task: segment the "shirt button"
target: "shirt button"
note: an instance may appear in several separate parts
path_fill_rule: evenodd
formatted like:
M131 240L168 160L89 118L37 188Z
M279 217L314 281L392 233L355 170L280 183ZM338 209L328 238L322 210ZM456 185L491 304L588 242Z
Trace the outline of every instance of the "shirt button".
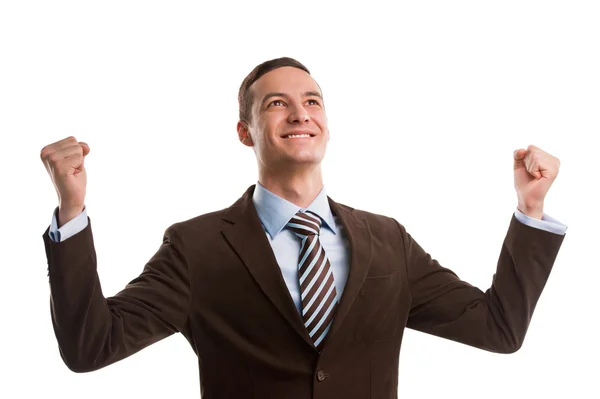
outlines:
M324 381L327 377L326 373L322 370L319 370L317 373L317 378L320 382Z

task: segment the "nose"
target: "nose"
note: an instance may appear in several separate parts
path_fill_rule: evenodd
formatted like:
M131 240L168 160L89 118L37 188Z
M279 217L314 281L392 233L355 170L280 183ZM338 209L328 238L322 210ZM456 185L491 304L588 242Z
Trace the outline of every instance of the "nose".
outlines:
M307 111L303 106L299 105L291 107L290 108L290 112L288 118L288 122L291 123L307 123L310 119L309 113Z

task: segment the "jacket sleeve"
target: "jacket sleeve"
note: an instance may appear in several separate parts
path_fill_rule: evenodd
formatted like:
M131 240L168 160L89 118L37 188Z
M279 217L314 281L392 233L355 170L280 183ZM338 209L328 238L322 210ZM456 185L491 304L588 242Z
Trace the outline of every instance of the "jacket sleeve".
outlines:
M174 333L182 330L187 322L191 299L189 268L180 237L175 224L166 229L161 246L145 265L141 274L127 284L125 288L112 297L104 298L97 272L97 262L89 216L86 228L63 242L51 241L48 228L43 235L48 265L48 274L50 286L50 306L52 322L62 359L71 370L77 372L86 372L99 369L129 356L150 345Z
M454 272L442 266L426 252L406 230L400 225L405 251L405 258L412 300L406 327L496 353L512 353L518 350L522 345L537 302L548 279L553 265L566 234L562 235L535 228L519 222L513 214L501 249L496 271L493 276L491 287L484 292L459 278ZM463 249L468 257L468 247Z

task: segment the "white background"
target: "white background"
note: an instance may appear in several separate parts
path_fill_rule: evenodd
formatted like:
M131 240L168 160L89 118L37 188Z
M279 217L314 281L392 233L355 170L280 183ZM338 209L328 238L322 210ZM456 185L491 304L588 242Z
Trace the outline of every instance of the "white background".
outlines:
M170 224L231 205L257 177L254 153L236 140L237 91L243 79L259 62L288 55L304 63L323 89L332 138L323 165L327 193L338 202L396 218L433 257L482 290L488 289L517 199L513 185L512 151L533 144L561 159L561 170L546 199L545 213L570 226L520 351L510 355L495 354L407 329L401 350L399 392L404 398L470 398L597 397L599 241L597 139L600 129L600 12L596 1L452 1L329 3L304 1L227 3L132 1L75 2L7 1L0 6L1 253L0 277L1 398L125 398L200 397L197 360L187 341L178 334L153 345L131 357L93 373L73 374L62 362L51 325L46 259L42 237L58 199L38 153L44 146L71 135L91 146L86 162L88 176L87 207L93 226L99 273L105 296L113 295L138 274L161 243L163 232Z

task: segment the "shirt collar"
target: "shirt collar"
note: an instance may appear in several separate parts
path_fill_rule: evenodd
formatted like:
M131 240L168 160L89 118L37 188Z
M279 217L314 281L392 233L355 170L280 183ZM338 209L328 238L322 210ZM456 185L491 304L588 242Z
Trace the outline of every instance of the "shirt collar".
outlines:
M309 210L319 216L324 221L323 225L326 226L335 234L337 233L334 220L324 186L317 196L307 208L302 208L271 192L257 182L253 195L253 201L259 217L265 229L272 239L284 228L292 217L299 211Z

